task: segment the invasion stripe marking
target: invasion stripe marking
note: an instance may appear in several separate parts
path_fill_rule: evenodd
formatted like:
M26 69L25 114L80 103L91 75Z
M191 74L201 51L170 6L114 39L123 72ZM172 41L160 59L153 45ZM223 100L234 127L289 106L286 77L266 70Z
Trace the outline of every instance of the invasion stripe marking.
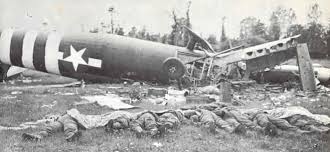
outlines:
M23 66L28 68L35 69L33 63L33 50L35 41L38 34L38 32L34 31L28 31L30 32L26 32L23 42L23 47L22 60Z
M26 33L22 32L14 32L14 33L11 40L10 51L10 58L12 65L19 66L19 67L23 67L22 58L22 51L24 35Z
M47 35L45 34L39 34L36 39L34 44L33 53L33 64L36 70L44 72L47 72L45 65L45 48L47 39Z
M0 41L0 60L3 64L4 63L11 65L10 56L10 50L11 40L14 30L12 29L5 29L7 30L3 30L1 34Z
M48 37L46 44L45 53L45 66L47 71L51 73L58 74L60 74L59 67L59 59L63 59L63 52L60 52L59 49L61 38L61 36L60 35L55 33L51 33Z

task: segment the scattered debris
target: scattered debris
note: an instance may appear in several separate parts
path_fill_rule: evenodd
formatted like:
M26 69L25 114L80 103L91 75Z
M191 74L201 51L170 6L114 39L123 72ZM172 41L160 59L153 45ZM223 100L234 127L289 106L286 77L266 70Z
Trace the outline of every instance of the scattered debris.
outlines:
M31 80L27 79L29 80L22 80L23 83L31 83L33 81Z
M148 96L163 97L168 93L167 89L161 88L149 88L148 91Z
M168 90L168 94L167 92L168 95L179 96L186 96L190 94L189 90L186 89L182 90L177 90L170 88Z
M208 97L210 96L203 95L205 96L199 95L192 95L190 96L186 96L186 103L191 104L191 103L198 104L204 104L208 103L215 102L215 99Z
M153 104L159 104L166 105L167 103L166 104L166 99L163 97L159 97L161 98L149 98L145 101L147 101Z
M209 85L211 86L207 86L199 88L198 89L198 93L201 94L213 94L220 95L221 94L219 88L218 90L217 86L215 86Z
M80 98L87 100L89 102L79 102L75 104L77 105L84 104L95 103L95 102L99 104L101 106L107 106L115 110L119 110L128 109L136 108L138 107L127 104L122 101L126 101L131 99L119 97L118 95L114 94L107 94L106 96L102 95L98 96L85 96Z
M77 87L81 85L81 83L79 82L74 82L66 84L62 84L46 85L31 85L27 86L11 87L5 87L6 90L27 90L31 89L44 88L57 88L72 87Z
M22 94L24 92L20 91L12 91L11 94L14 95Z
M249 85L254 84L257 82L253 80L245 80L247 81L242 80L240 81L231 81L230 83L233 85Z
M152 145L158 148L163 147L163 144L159 142L154 142Z
M124 87L117 87L116 87L111 86L106 88L110 89L122 89Z
M68 92L64 92L66 93L60 93L60 95L63 95L67 96L71 95L75 95L77 93Z
M166 94L165 96L166 104L164 103L162 104L178 105L182 105L186 103L186 97L180 94L175 95L171 94Z
M41 108L47 108L51 109L53 107L57 104L57 101L56 100L51 103L53 104L42 105Z
M86 84L85 86L85 82L82 78L80 82L80 87L83 88L85 88Z
M131 86L139 86L144 84L140 82L135 82L131 84L133 85Z
M240 90L242 87L248 87L256 83L256 81L252 80L245 81L243 80L241 81L232 81L230 82L233 88L236 89Z
M3 99L14 99L18 97L16 96L5 95L5 96L0 97Z

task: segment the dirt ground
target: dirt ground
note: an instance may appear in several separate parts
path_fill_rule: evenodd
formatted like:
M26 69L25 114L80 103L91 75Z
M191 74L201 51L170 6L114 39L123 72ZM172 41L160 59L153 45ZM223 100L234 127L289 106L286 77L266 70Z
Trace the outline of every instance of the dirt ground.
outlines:
M5 152L24 151L42 152L47 151L89 151L93 152L100 151L177 151L191 151L195 152L212 151L235 152L280 152L284 151L295 152L330 152L330 134L325 134L303 135L285 134L275 137L270 137L252 132L250 132L246 135L239 135L222 132L216 135L207 133L206 131L198 127L189 125L184 125L180 129L173 133L167 135L163 138L155 139L147 137L140 139L136 138L131 132L127 131L116 134L107 134L102 128L83 131L83 137L78 141L69 143L64 140L63 133L59 133L53 136L39 142L28 142L22 141L21 136L23 132L32 132L39 129L0 131L0 150ZM23 122L39 120L48 114L60 114L71 108L76 108L85 114L99 114L111 111L111 109L106 107L102 107L96 104L78 105L73 104L82 100L79 96L90 95L100 95L117 91L118 87L129 89L131 85L124 86L123 84L87 84L85 88L76 87L54 88L40 87L40 84L45 85L68 83L73 82L74 80L62 77L39 73L31 71L26 71L23 76L0 85L0 126L17 126ZM330 98L326 93L312 94L305 94L295 90L269 90L265 89L268 84L254 84L247 86L242 86L235 88L233 97L237 99L235 103L242 108L267 108L297 105L302 106L314 113L330 115ZM141 107L140 109L129 110L133 112L148 109L158 110L163 109L177 108L181 105L171 106L156 105L143 101L134 105ZM143 86L146 88L160 86ZM44 105L53 105L52 107L42 106Z

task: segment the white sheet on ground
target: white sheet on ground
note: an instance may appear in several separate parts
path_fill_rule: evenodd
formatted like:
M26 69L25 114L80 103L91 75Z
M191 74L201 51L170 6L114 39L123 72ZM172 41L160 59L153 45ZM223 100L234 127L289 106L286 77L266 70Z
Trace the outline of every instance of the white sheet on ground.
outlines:
M125 117L129 119L132 119L134 116L134 114L124 111L116 111L103 114L99 115L86 115L82 114L76 109L71 109L67 111L67 114L76 119L78 123L82 126L87 129L97 128L98 127L102 127L106 125L109 121L109 120L116 119L120 117Z
M121 101L127 99L125 98L119 97L118 95L114 94L109 94L105 96L104 95L94 96L88 96L80 97L87 100L89 101L87 102L93 103L95 102L102 106L107 106L112 109L117 110L129 109L136 108L136 106L134 106L127 104Z

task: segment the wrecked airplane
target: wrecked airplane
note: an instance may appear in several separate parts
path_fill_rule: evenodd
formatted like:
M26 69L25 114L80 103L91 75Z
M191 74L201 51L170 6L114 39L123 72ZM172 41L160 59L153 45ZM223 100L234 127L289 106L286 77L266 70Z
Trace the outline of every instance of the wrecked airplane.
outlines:
M116 78L132 77L143 80L156 80L166 82L170 79L174 79L178 80L185 75L192 77L194 70L199 68L200 74L196 80L200 80L211 74L213 66L223 67L231 63L242 61L246 62L248 71L256 70L249 65L259 64L259 58L266 58L268 62L261 65L255 66L259 69L277 65L282 62L284 53L285 59L290 57L287 50L293 50L295 46L294 40L297 36L284 39L248 48L235 48L221 52L215 52L209 43L200 37L190 29L186 28L190 34L190 40L187 47L180 47L115 35L107 34L82 33L78 34L64 35L55 32L45 33L34 31L15 31L12 29L5 29L0 32L0 61L1 65L8 65L31 69L77 79L100 81ZM9 68L1 68L2 78L6 76Z
M106 34L94 34L88 33L63 36L57 33L44 33L33 31L15 31L11 29L1 30L0 47L0 60L2 64L11 65L64 76L73 78L90 80L97 79L118 78L124 75L135 75L142 79L153 79L162 80L166 79L166 76L175 79L180 77L185 73L185 68L180 60L176 57L177 51L186 51L186 48L166 45L121 36ZM2 72L6 72L4 68Z

